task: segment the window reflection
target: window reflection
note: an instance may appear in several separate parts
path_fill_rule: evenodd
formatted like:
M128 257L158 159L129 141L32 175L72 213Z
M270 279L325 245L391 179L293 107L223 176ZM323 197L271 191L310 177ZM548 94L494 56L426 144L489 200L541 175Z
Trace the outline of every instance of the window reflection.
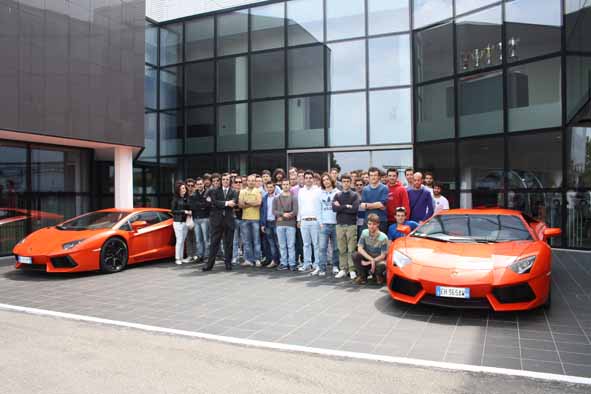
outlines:
M218 60L217 67L218 74L217 89L218 101L231 101L246 100L248 97L248 64L246 56L241 57L227 58Z
M503 178L504 158L503 137L461 141L459 146L460 186L461 190L489 190L502 189L504 183Z
M248 48L248 10L243 11L238 11L218 16L217 23L217 35L218 39L217 44L217 55L219 56L228 55L246 52Z
M591 194L587 191L581 191L569 190L566 194L567 221L563 230L565 232L567 247L574 248L591 248Z
M174 66L160 69L160 109L167 109L180 107L182 104L182 66Z
M365 92L360 93L336 94L330 96L329 111L330 115L329 122L329 146L364 145L367 143L366 138L366 105Z
M248 105L244 103L242 104L218 106L217 151L223 151L248 150Z
M207 17L187 22L185 26L186 31L185 32L186 36L185 53L186 61L190 61L203 59L212 58L214 54L214 21L213 17Z
M320 147L324 147L324 109L325 107L324 102L325 98L322 96L301 97L289 99L288 107L289 115L289 148Z
M324 91L324 46L313 46L311 47L288 49L288 94L292 95L314 93Z
M562 131L543 133L528 135L511 136L508 146L509 160L509 167L508 176L509 188L528 189L551 188L562 188Z
M362 151L358 152L335 152L331 153L330 164L331 168L336 166L340 168L342 173L350 172L356 170L367 170L370 166L370 155L369 151Z
M324 152L308 152L304 153L299 153L289 154L288 158L289 166L294 166L300 169L309 169L321 173L328 170L328 153Z
M252 103L252 126L251 139L252 149L262 149L285 148L285 105L284 100L273 100L271 101L256 102Z
M369 48L369 83L370 87L394 86L399 85L409 85L411 80L410 49L410 42L409 35L404 34L395 36L370 39L368 42Z
M417 29L442 20L452 17L453 7L452 0L413 0L413 14L414 28Z
M214 103L214 61L204 61L206 62L193 63L185 65L185 78L186 92L185 105L200 105Z
M214 138L215 134L214 111L213 107L205 107L201 108L193 108L187 110L187 130L186 149L187 153L205 153L214 151Z
M448 190L455 190L456 175L455 168L455 150L454 143L440 143L432 144L420 144L415 146L416 166L416 170L421 171L429 171L433 172L436 181L443 183Z
M370 144L377 144L410 143L412 126L411 123L411 89L396 89L394 90L389 90L371 91L369 96L370 104Z
M457 68L459 72L464 72L477 70L501 64L502 60L502 48L501 31L502 11L500 6L469 15L456 20L457 47Z
M323 2L316 0L292 0L287 2L288 44L291 46L311 43L324 42L323 23Z
M591 4L589 1L581 0L565 0L565 15L566 21L565 30L565 34L567 38L567 50L571 51L586 52L591 52L591 44L589 41L589 26L591 23Z
M453 26L451 22L447 24L431 28L415 33L415 60L414 64L417 82L422 82L451 75L454 73L453 60Z
M455 112L454 107L455 103L454 84L453 80L427 85L422 85L416 89L415 103L416 117L417 120L416 127L417 140L422 141L451 138L455 136L454 116Z
M460 116L459 133L461 137L466 136L496 133L502 131L503 116L502 103L503 101L502 74L501 70L488 73L480 74L474 76L464 77L460 79L458 92Z
M566 102L567 108L567 121L570 121L581 109L591 97L591 56L567 56L567 68L566 72L567 80L567 98Z
M409 30L409 5L408 0L400 0L396 1L388 0L368 0L368 25L369 35L374 35Z
M252 98L261 98L279 96L284 95L284 51L276 51L257 54L251 56L251 80Z
M456 11L456 15L458 15L480 8L485 6L500 1L498 0L455 0Z
M182 31L183 27L182 24L172 24L160 27L160 65L164 66L166 65L178 63L182 61Z
M145 61L150 64L157 65L158 49L158 27L146 21L145 28Z
M144 149L139 159L137 160L146 161L156 161L157 157L157 140L156 142L157 134L157 122L158 116L156 112L149 112L145 113L144 120Z
M569 129L567 134L569 154L567 171L568 175L568 186L578 188L591 187L591 127L573 127Z
M365 34L365 9L364 0L349 0L345 1L339 0L326 0L326 18L327 40L334 40L362 36Z
M265 6L251 8L251 46L252 50L260 50L283 47L284 43L284 3L278 3Z
M184 137L182 111L164 111L159 114L160 120L160 155L171 155L182 154L183 150L183 141Z
M144 87L144 106L153 109L157 109L157 72L155 67L145 66Z
M328 64L329 90L334 91L343 90L362 89L366 87L365 39L364 40L350 41L331 44L328 45Z

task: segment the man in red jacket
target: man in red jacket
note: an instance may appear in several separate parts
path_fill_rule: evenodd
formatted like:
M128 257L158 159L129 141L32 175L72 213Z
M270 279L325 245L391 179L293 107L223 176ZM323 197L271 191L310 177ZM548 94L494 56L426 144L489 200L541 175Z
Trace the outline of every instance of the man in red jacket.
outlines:
M388 226L389 226L396 222L395 214L398 207L404 207L409 216L410 214L410 207L407 189L398 180L398 172L394 167L387 170L388 187L389 191L387 205L387 214Z

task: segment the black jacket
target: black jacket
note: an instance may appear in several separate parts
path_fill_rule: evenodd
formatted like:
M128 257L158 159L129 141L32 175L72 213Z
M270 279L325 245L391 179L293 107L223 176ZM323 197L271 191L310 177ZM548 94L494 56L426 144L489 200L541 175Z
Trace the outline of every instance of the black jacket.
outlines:
M234 200L237 205L238 201L238 193L230 187L225 198L224 199L223 189L224 188L220 187L216 189L210 189L207 194L207 195L211 200L210 219L225 217L230 217L233 221L234 215L234 209L225 205L226 201Z
M184 222L186 219L186 215L184 211L190 210L189 200L186 196L182 198L175 196L172 201L171 208L173 215L173 220L176 222Z
M199 219L208 218L211 206L211 203L206 200L207 196L207 191L204 190L201 194L197 191L189 198L189 202L192 210L193 219Z
M358 194L352 190L347 191L349 192L340 192L335 195L333 199L333 203L332 207L333 211L337 213L337 224L346 225L355 225L357 222L357 214L360 202L360 198ZM333 204L338 201L340 205L338 207ZM351 205L351 207L346 207L347 205Z

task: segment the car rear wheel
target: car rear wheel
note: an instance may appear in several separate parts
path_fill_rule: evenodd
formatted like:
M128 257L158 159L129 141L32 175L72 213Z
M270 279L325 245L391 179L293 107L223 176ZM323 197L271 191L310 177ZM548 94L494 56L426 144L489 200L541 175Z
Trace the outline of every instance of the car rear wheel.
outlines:
M106 273L112 273L120 271L126 267L128 258L128 251L126 243L121 238L110 238L102 245L100 257L100 270Z

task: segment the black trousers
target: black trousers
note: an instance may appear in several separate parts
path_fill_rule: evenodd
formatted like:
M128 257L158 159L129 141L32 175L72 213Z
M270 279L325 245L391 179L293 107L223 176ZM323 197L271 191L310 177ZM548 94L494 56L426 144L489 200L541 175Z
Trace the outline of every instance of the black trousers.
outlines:
M371 269L371 265L364 266L361 262L365 259L361 254L357 252L352 252L352 259L356 268L358 275L363 278L366 279L369 274ZM386 266L385 261L381 261L376 264L375 271L374 275L384 276L386 271Z
M234 215L225 215L227 216L210 217L211 235L210 252L207 264L209 268L213 267L217 255L220 248L220 244L223 239L224 246L224 261L226 266L231 266L232 255L233 251L234 221Z

